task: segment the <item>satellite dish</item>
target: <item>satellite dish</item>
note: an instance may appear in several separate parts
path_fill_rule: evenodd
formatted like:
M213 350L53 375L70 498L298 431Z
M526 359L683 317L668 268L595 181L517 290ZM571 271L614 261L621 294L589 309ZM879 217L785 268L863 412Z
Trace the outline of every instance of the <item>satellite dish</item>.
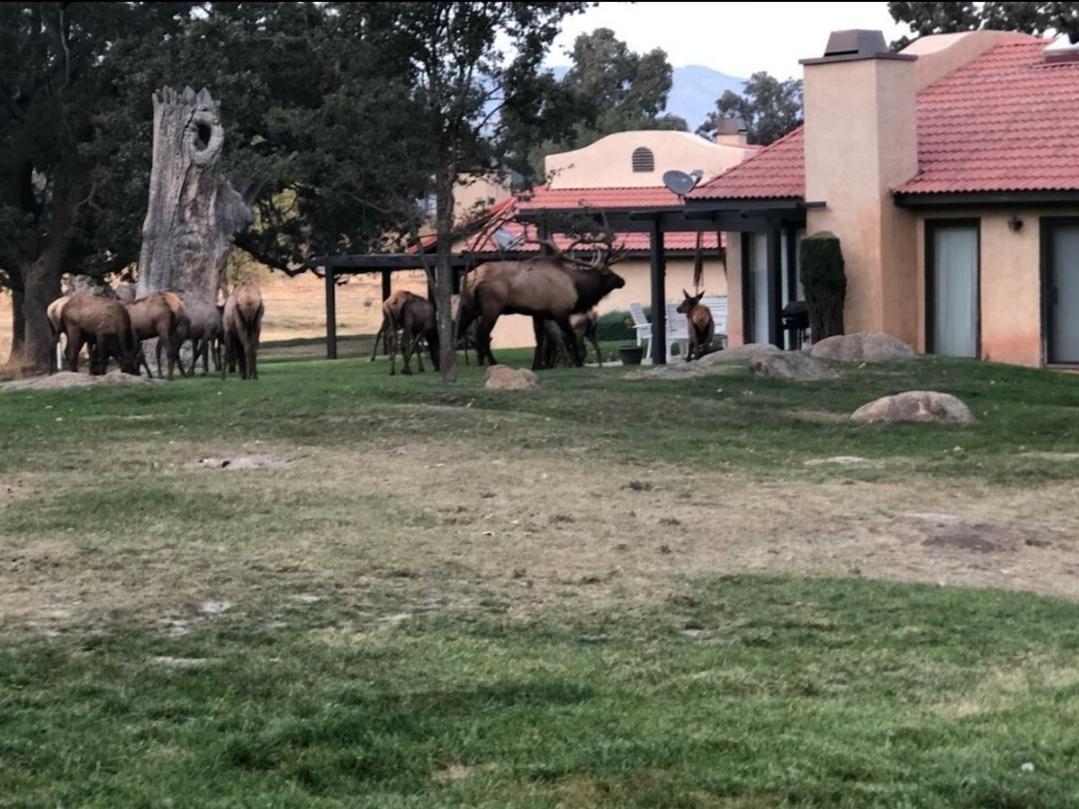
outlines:
M662 178L664 184L668 190L680 197L682 197L689 193L698 183L703 173L691 175L677 170L669 170L663 174Z

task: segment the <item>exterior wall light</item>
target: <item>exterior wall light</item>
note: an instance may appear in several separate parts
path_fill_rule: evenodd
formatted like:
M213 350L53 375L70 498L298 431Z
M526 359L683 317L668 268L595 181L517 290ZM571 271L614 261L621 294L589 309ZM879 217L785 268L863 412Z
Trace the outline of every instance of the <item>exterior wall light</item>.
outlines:
M1018 232L1022 229L1023 225L1023 220L1017 217L1018 216L1014 216L1008 220L1008 226L1010 230L1014 232Z

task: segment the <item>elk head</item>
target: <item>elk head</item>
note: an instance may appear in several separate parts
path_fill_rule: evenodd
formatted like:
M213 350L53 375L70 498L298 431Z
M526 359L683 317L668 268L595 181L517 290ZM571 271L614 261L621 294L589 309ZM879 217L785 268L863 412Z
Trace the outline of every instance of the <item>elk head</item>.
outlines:
M690 296L683 288L684 301L678 306L677 311L678 313L687 314L695 307L699 304L704 294L704 289L697 296Z

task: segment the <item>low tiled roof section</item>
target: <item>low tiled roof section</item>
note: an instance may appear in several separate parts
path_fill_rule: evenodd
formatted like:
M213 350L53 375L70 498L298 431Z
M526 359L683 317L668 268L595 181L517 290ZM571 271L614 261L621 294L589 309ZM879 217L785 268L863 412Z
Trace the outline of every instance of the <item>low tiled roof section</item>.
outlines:
M1043 53L1047 40L1004 42L920 92L917 99L918 121L919 173L898 190L909 193L945 193L986 191L1079 190L1079 62L1045 63Z
M761 150L751 157L689 193L689 199L757 199L804 198L805 190L804 147L803 127L799 127Z
M655 187L607 187L550 189L546 187L539 187L519 200L519 210L526 211L539 209L548 210L568 210L581 207L611 210L618 209L634 209L654 207L681 208L681 202L677 196L662 186Z

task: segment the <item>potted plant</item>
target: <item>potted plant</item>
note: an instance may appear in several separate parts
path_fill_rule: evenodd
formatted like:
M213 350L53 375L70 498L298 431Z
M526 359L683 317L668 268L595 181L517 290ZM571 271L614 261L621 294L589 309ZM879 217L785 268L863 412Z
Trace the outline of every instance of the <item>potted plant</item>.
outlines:
M626 345L619 348L619 355L623 365L640 365L643 357L643 347L635 345Z

